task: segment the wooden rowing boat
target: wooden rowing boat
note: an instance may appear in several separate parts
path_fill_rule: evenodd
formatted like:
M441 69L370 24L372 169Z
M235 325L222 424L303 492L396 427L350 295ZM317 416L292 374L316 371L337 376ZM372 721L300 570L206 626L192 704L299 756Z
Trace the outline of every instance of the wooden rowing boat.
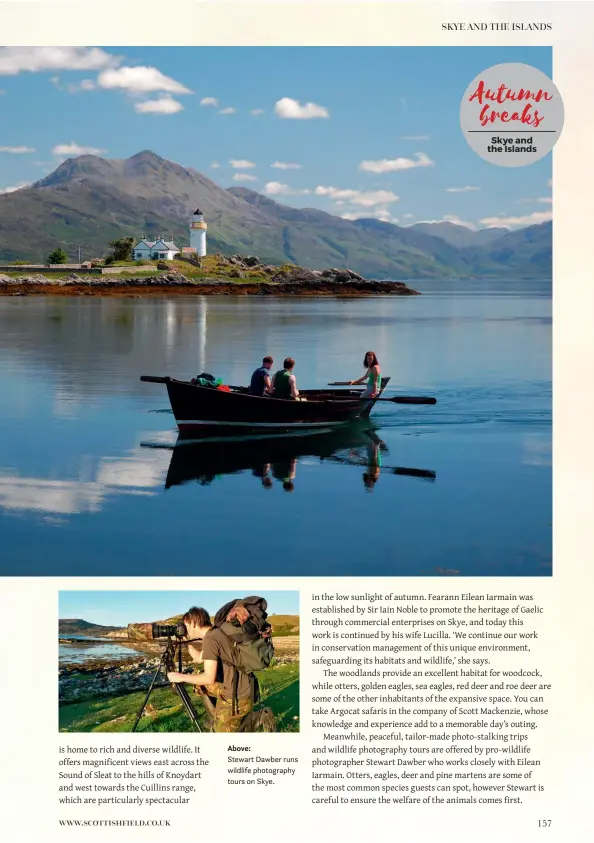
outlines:
M363 398L364 389L340 389L300 390L300 396L307 400L287 400L249 395L247 387L230 387L228 391L167 377L142 376L141 381L165 384L180 434L187 435L215 435L254 430L277 432L334 428L361 419L368 418L376 402L389 382L389 377L382 378L380 393L373 399Z

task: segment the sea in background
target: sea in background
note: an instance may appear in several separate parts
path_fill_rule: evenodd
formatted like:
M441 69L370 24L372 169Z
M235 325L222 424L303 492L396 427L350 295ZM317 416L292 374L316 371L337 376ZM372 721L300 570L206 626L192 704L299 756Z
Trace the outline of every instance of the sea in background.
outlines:
M0 297L0 574L36 576L200 575L209 576L536 576L552 574L552 492L551 437L552 299L550 282L440 281L410 282L423 296L362 298L184 297L162 298ZM435 395L437 406L375 405L372 444L361 434L324 448L289 445L268 464L266 444L259 444L252 466L231 449L220 460L174 447L178 436L164 386L139 382L142 374L189 378L205 370L231 384L245 384L264 354L272 354L279 367L286 354L295 357L298 387L313 388L362 375L363 354L374 349L390 382L387 393ZM401 467L435 473L434 480L393 471Z
M140 653L144 654L147 649L141 646L137 649L129 645L125 646L109 639L100 640L92 637L77 635L68 635L63 637L70 643L59 642L59 661L60 667L88 662L96 663L100 660L107 662L118 662L128 660Z

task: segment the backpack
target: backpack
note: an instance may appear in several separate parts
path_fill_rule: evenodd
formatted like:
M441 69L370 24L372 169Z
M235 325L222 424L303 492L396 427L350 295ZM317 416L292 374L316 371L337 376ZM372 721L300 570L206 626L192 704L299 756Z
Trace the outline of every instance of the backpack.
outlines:
M248 675L269 667L274 656L271 625L267 620L267 602L263 597L252 596L242 599L236 599L224 605L214 616L214 626L223 632L230 640L234 646L235 659L232 666Z

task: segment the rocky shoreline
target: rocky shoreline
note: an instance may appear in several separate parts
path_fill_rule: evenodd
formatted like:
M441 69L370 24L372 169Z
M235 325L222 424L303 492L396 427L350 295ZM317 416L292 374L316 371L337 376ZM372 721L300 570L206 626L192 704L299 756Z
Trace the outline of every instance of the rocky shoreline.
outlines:
M257 270L265 276L261 279L247 280L245 273L252 265L228 259L226 277L210 277L190 278L178 271L164 272L149 276L79 275L72 273L62 278L53 278L40 274L17 276L13 277L0 273L0 295L15 296L38 295L89 295L93 296L126 295L236 295L284 296L299 295L351 296L372 295L420 295L403 282L369 280L349 270L341 269L311 270L298 267L282 268L257 265Z

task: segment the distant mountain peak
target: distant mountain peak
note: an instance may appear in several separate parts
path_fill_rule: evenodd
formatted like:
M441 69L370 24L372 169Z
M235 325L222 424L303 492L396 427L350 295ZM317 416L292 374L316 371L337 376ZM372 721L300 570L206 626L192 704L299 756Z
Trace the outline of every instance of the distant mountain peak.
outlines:
M47 176L34 184L33 187L50 187L69 182L87 180L94 178L104 179L114 177L114 168L111 162L96 155L86 154L69 158L64 161L52 172Z
M143 161L148 162L152 162L156 164L167 163L173 163L175 162L170 162L165 159L161 157L151 150L143 150L125 159L129 162L138 162Z

